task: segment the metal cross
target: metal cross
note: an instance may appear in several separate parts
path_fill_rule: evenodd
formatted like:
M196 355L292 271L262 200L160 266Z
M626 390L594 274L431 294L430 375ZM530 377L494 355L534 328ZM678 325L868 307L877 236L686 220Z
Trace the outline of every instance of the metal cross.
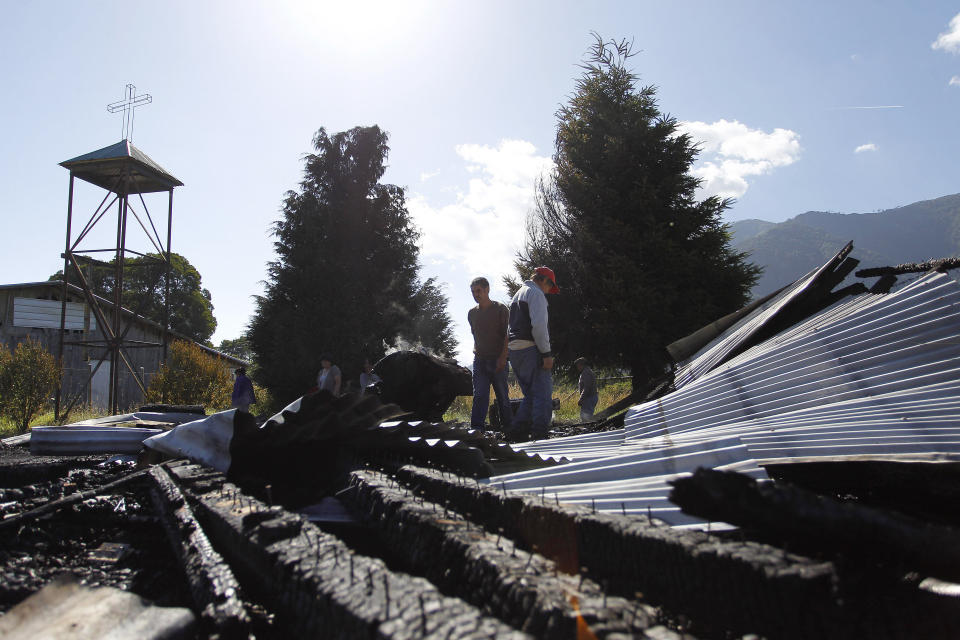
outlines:
M126 84L126 97L122 100L109 104L107 107L108 112L115 113L122 110L124 112L123 129L123 136L125 140L132 142L132 133L134 121L134 114L135 108L152 102L152 97L150 94L136 95L136 87L132 84Z

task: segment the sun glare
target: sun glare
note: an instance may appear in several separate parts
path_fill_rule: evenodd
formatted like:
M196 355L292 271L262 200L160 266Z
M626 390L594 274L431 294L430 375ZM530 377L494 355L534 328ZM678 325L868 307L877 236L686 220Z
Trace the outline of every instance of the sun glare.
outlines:
M294 2L284 2L279 4L285 14L284 27L290 36L311 43L339 49L381 51L386 47L395 46L418 31L418 26L425 17L425 3L418 1L360 0L323 1L301 0Z

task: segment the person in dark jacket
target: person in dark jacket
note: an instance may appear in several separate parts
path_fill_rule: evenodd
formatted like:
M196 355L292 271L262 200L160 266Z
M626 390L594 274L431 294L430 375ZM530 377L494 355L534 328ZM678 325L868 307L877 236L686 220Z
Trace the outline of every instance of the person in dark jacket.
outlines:
M256 403L255 394L251 380L247 377L245 367L240 367L234 371L236 376L231 399L231 406L241 412L248 413L250 405Z
M585 357L580 357L575 360L575 364L580 374L578 382L579 397L578 402L580 409L580 422L582 423L594 421L594 411L599 400L596 376L590 367Z
M513 419L513 428L507 435L512 439L524 438L529 424L529 435L535 439L546 438L552 419L552 369L554 360L550 342L546 294L559 293L554 272L548 267L542 266L536 268L530 280L525 281L513 297L510 306L508 336L508 349L509 359L524 397Z

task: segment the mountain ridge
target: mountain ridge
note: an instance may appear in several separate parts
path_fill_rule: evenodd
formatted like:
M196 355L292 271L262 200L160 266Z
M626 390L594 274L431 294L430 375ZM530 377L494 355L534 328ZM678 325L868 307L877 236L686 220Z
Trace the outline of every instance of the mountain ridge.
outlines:
M751 292L754 297L763 296L791 282L825 262L849 241L854 243L853 257L861 261L861 268L886 266L960 255L960 192L873 213L846 213L807 211L780 223L754 219L742 220L730 224L733 248L750 253L749 260L764 267L764 273Z

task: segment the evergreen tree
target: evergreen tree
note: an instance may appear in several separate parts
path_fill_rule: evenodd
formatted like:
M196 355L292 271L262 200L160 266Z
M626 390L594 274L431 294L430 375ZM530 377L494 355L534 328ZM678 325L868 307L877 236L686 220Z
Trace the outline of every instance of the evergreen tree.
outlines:
M397 338L420 343L449 356L453 350L444 298L431 279L422 284L418 279L418 234L411 223L402 187L380 183L388 153L387 135L374 125L329 135L322 127L312 140L316 153L307 155L300 190L287 192L280 219L273 226L277 259L268 265L267 291L259 299L247 334L258 365L256 377L280 402L299 396L315 384L321 353L330 353L343 372L344 385L358 376L365 357L376 361ZM419 333L419 326L429 326L432 336ZM421 316L432 321L423 325Z
M402 329L400 335L410 342L428 347L436 353L446 357L453 357L457 347L457 343L446 311L449 301L434 278L429 278L415 292L412 302L412 307L416 312Z
M546 264L555 270L562 293L550 297L551 336L560 365L568 365L581 354L600 366L631 368L635 387L643 386L649 378L661 373L668 359L663 347L743 305L760 271L729 246L730 237L720 215L732 202L713 197L698 202L694 195L699 181L688 173L698 151L688 135L677 135L677 120L659 111L653 86L636 89L637 77L625 66L632 54L629 42L605 42L597 36L569 102L558 111L554 173L538 182L536 204L529 218L525 245L515 265L524 280L538 264Z

